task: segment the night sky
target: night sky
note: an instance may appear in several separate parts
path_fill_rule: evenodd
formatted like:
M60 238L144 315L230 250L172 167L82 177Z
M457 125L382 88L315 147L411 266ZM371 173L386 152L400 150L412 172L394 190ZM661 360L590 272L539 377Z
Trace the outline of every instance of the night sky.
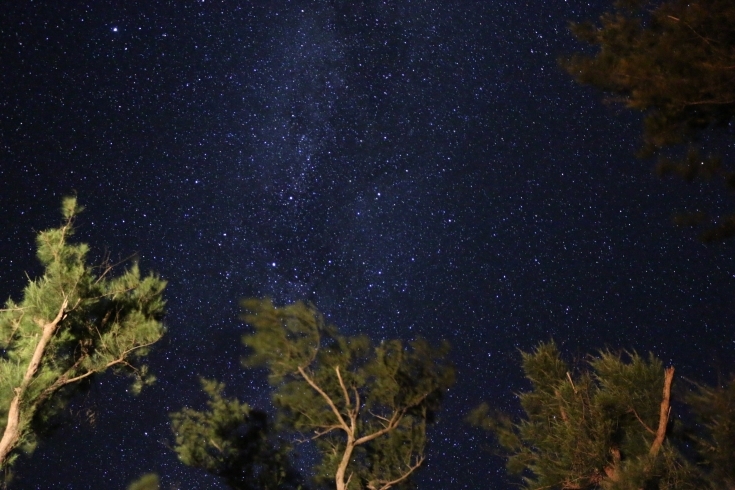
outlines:
M269 394L263 373L241 369L243 323L238 320L240 297L270 295L279 305L307 298L347 334L367 333L374 339L425 337L450 341L459 378L447 397L419 482L420 489L508 488L502 460L492 455L493 440L460 421L481 400L518 414L515 392L524 389L518 353L553 338L571 360L599 348L650 350L686 377L710 381L731 370L735 356L732 331L735 266L732 244L702 245L692 233L672 226L670 216L686 208L727 206L715 186L694 187L654 177L651 163L632 156L640 142L640 116L603 102L602 94L577 84L557 67L557 58L580 48L567 29L567 21L597 17L610 3L562 1L191 1L59 2L47 0L6 2L0 11L0 296L19 298L27 276L41 271L34 257L34 234L59 223L61 197L75 192L87 211L80 217L77 238L91 244L95 262L107 252L115 259L137 254L143 270L154 270L168 281L167 335L149 359L159 382L136 398L126 391L129 382L107 375L72 403L68 421L17 467L16 488L121 489L143 472L159 472L164 488L224 488L216 479L176 462L167 413L205 402L196 377L215 377L228 383L228 394L259 408L269 408Z

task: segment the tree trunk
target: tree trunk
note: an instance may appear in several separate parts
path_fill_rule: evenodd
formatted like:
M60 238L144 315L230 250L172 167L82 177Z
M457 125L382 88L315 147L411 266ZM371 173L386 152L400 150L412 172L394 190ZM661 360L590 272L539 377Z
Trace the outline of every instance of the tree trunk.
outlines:
M67 305L67 300L65 300L54 320L42 326L42 334L27 368L22 382L20 386L14 389L15 395L8 410L7 423L2 439L0 439L0 469L4 466L10 452L15 446L20 438L21 433L20 426L20 405L22 397L28 385L36 373L45 352L45 349L64 316L64 312Z
M349 433L348 436L346 446L335 476L336 490L346 490L349 483L350 477L345 482L345 473L355 446L354 434Z
M660 405L659 424L656 436L649 451L650 455L655 456L657 455L665 439L668 422L670 407L670 399L671 387L674 374L674 367L670 367L665 370L665 377L663 391L662 401Z

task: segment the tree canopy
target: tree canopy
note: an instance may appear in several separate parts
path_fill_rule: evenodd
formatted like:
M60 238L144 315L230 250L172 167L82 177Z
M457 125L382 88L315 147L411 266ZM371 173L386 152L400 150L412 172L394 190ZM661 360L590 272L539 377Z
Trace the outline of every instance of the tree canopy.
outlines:
M532 389L519 395L524 415L518 422L503 414L493 414L487 404L477 407L468 418L473 424L494 431L507 459L509 473L522 475L526 489L593 490L649 489L654 490L734 488L732 440L735 417L732 410L735 390L733 382L726 388L716 389L696 385L682 397L692 408L688 417L677 417L680 426L688 420L689 429L672 427L672 387L674 368L665 368L652 354L646 359L634 353L623 356L604 351L590 358L586 368L575 372L561 358L555 345L548 342L532 352L522 354L524 371ZM696 441L699 451L691 451L692 441ZM685 412L679 405L679 416Z
M454 372L446 358L448 346L432 347L422 338L406 343L399 340L387 340L375 347L367 336L343 336L312 306L301 302L276 308L270 300L250 299L242 302L246 312L243 318L255 331L242 337L251 354L242 361L246 367L265 367L268 371L276 413L276 427L281 436L315 444L320 458L312 474L315 487L346 489L368 489L411 488L413 475L424 464L427 439L427 427L435 421L442 397L453 381ZM206 387L213 401L208 412L185 411L174 415L175 430L181 430L182 413L199 427L228 426L232 422L243 421L250 408L233 401L224 401L219 398L220 385L207 383ZM191 443L182 445L177 435L177 449L183 462L203 467L217 458L226 457L234 447L231 437L207 443L207 437L191 438ZM191 463L190 453L203 454L203 463ZM260 449L251 449L251 454L258 454Z
M175 435L175 450L180 460L187 465L203 469L209 473L222 478L230 488L239 490L290 489L303 488L302 477L290 466L288 446L275 435L266 413L252 409L246 404L223 396L224 385L215 381L202 379L202 386L209 399L206 410L199 411L189 408L171 414L172 428Z
M162 297L165 282L152 274L142 278L136 263L113 278L115 268L107 262L95 268L87 264L88 245L69 242L74 233L74 220L82 209L73 198L65 198L62 205L63 221L61 227L40 232L37 238L37 255L44 268L42 276L27 283L21 301L8 300L0 315L0 418L4 431L0 444L0 466L6 470L21 449L27 452L34 448L37 431L49 417L58 411L73 392L72 388L93 375L109 369L132 376L136 391L154 378L139 361L163 334L164 301Z
M561 64L580 83L592 85L609 93L628 107L645 113L643 139L640 155L644 157L660 154L658 170L662 173L676 172L691 181L698 176L720 176L730 191L735 190L735 173L723 166L721 159L713 154L703 155L702 132L710 128L728 126L735 114L735 4L729 0L672 0L666 1L622 0L617 2L614 10L603 15L597 25L590 22L572 24L572 31L581 40L595 47L597 51L592 55L579 53L562 60ZM726 215L716 227L710 227L704 235L705 239L716 239L735 234L735 218ZM665 147L677 147L684 144L690 148L678 157L659 153ZM688 222L700 222L706 218L702 213L691 213Z

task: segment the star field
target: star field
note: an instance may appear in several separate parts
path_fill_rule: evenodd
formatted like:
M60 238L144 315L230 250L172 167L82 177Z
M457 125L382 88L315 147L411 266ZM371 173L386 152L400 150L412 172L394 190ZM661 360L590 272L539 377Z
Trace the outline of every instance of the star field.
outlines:
M57 225L60 197L75 192L86 209L77 232L100 259L106 251L121 259L136 253L144 270L154 270L168 281L167 335L149 359L159 381L139 397L131 397L124 382L106 375L70 406L71 422L57 429L17 471L16 488L121 488L144 472L159 472L164 488L225 488L215 479L178 463L172 451L168 412L204 403L196 377L215 377L227 383L228 393L258 408L268 408L269 396L263 374L242 369L238 299L269 294L278 304L308 298L343 331L381 339L422 337L450 340L459 380L448 396L419 483L421 489L505 488L503 462L491 453L493 440L461 422L463 415L484 400L504 410L519 411L514 393L524 388L517 352L553 338L571 358L606 346L651 351L688 377L709 380L732 365L734 351L731 321L735 271L730 244L705 246L669 222L672 213L694 203L722 204L711 190L654 178L650 162L636 161L640 117L602 103L600 93L577 85L557 67L556 58L579 48L567 29L567 21L596 17L607 2L333 1L183 1L87 3L15 2L0 11L0 201L3 207L0 240L0 293L18 298L27 273L37 274L33 245L35 231Z

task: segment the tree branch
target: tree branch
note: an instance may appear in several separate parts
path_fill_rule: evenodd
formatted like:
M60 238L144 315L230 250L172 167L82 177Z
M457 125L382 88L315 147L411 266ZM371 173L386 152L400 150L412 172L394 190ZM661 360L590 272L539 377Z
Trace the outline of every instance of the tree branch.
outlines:
M42 325L42 334L27 368L20 386L14 389L15 395L11 402L8 413L6 427L2 439L0 439L0 468L4 465L10 452L15 446L20 438L21 429L20 424L20 404L23 394L35 375L45 352L46 347L56 330L59 324L65 316L65 310L68 305L68 300L65 298L55 318L50 322Z
M339 424L342 429L349 434L352 433L350 429L347 425L344 419L332 400L307 374L303 368L299 365L298 370L301 375L314 390L318 392L327 403L333 413L337 418Z
M660 406L659 423L656 435L650 449L649 454L653 456L657 455L663 443L666 433L666 428L668 423L668 419L670 411L670 394L672 382L674 374L674 367L670 367L665 370L665 377L663 391L663 398Z
M369 411L370 415L385 422L389 422L389 419L385 417L379 415L371 411Z
M398 425L402 419L405 413L405 409L401 409L394 412L386 426L379 430L370 434L364 436L360 438L355 441L355 446L360 445L370 441L374 439L395 429Z
M120 364L124 364L131 368L134 372L138 370L136 368L127 362L126 357L132 352L138 349L148 347L155 343L155 341L133 347L123 352L118 358L108 362L102 367L90 370L80 375L70 378L65 377L72 371L80 365L84 358L78 359L73 366L50 386L43 391L39 397L39 399L44 399L51 395L54 392L64 386L79 381L92 375L103 371L110 367Z
M392 487L406 479L421 466L425 459L425 456L421 455L415 464L410 466L406 472L399 477L393 480L389 481L381 480L377 482L383 486L377 487L371 482L368 486L368 489L373 490L387 490Z
M340 386L344 395L346 406L347 407L349 408L351 404L348 392L345 386L342 378L340 373L339 366L335 366L335 368L334 368L338 378Z
M636 410L632 407L629 411L633 413L637 419L643 426L648 432L655 435L657 433L654 431L649 427L644 422L640 417Z
M393 414L384 428L355 440L355 446L368 442L378 437L395 429L399 424L408 409L421 403L428 395L428 392L420 397L414 402L404 407L393 412Z
M333 425L328 427L323 430L315 430L315 435L308 440L314 440L319 438L331 432L336 429L340 429L343 427L340 425Z
M57 328L59 323L63 318L65 314L65 310L68 304L68 300L65 298L54 320L48 323L42 325L42 335L35 349L32 357L24 376L22 389L24 390L27 385L35 374L42 359L47 345Z

